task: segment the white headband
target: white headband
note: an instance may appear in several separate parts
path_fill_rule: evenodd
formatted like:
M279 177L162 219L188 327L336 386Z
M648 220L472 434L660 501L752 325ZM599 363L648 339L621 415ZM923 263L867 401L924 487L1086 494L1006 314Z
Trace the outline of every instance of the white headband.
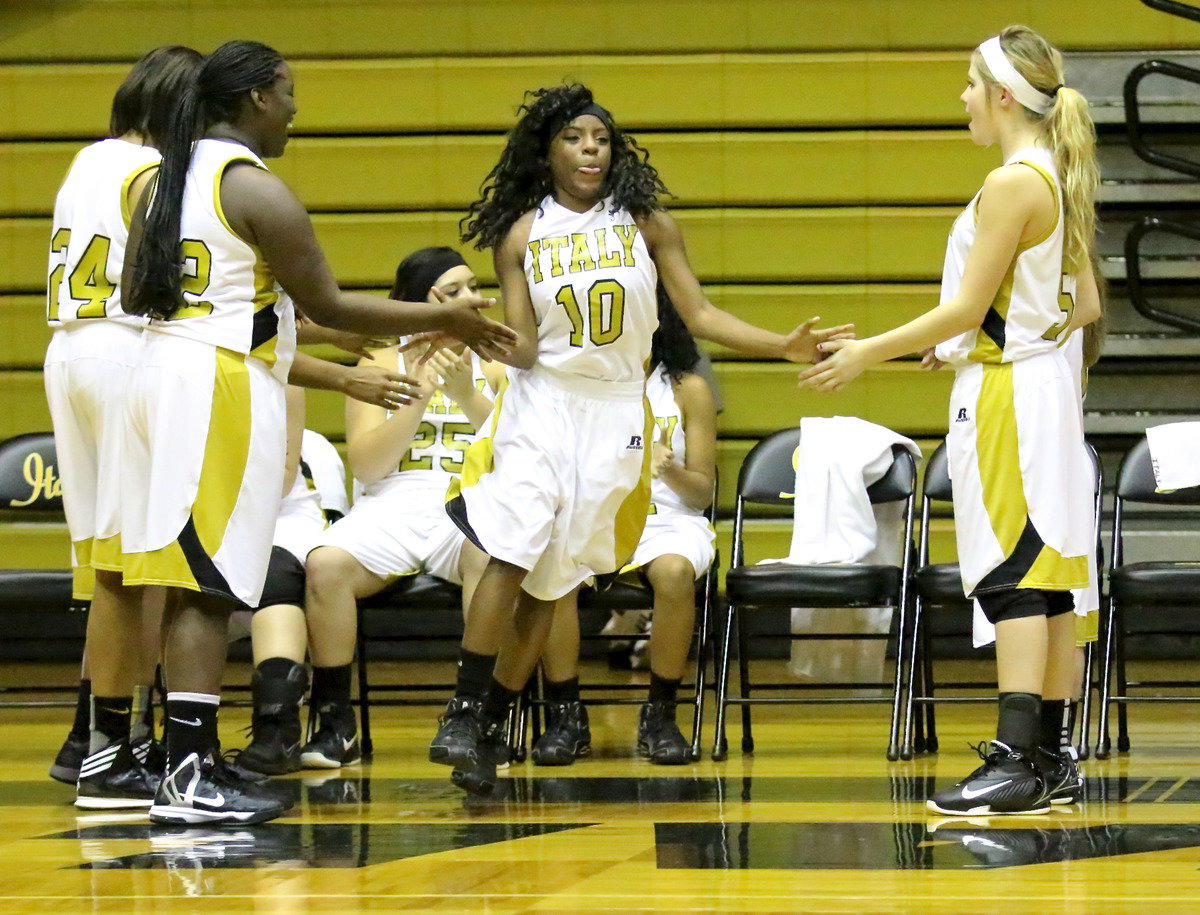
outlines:
M978 49L991 74L999 83L1010 91L1015 99L1026 108L1043 115L1050 111L1054 104L1054 97L1035 88L1021 75L1009 60L1001 45L999 36L995 36L981 43Z

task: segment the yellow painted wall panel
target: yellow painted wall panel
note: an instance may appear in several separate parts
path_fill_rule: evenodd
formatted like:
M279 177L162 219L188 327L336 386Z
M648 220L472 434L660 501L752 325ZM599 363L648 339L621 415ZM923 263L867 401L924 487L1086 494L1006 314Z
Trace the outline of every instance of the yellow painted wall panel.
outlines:
M0 522L0 568L66 569L70 568L70 541L65 522L54 523Z
M796 424L802 416L854 415L912 435L944 435L947 424L947 408L952 372L923 372L916 363L892 363L870 370L842 391L832 394L816 392L796 387L797 367L773 363L716 363L716 373L726 407L718 419L718 431L725 436L756 436Z
M843 208L786 209L680 210L674 214L683 229L691 261L698 276L705 282L816 282L878 280L930 281L940 276L946 235L958 208ZM458 214L445 212L314 215L313 223L339 282L349 286L389 287L400 254L425 245L458 245ZM49 219L0 219L0 292L35 292L44 288ZM467 257L483 282L494 281L490 255L474 252Z
M0 5L0 59L132 59L157 43L182 42L206 51L233 35L253 34L291 56L576 52L583 45L598 53L701 50L728 51L871 48L970 48L1006 22L1026 22L1066 48L1194 46L1194 26L1125 0L1090 0L1086 3L1021 0L920 0L851 0L839 4L821 0L598 0L570 7L567 15L561 0L508 0L497 4L466 0L109 0L86 2L42 0Z
M46 347L53 331L45 324L45 296L39 296L0 297L0 368L38 368L43 364Z
M903 204L966 203L978 187L995 158L971 145L964 130L736 133L646 133L641 140L673 195L664 201L671 207ZM270 163L310 210L367 211L446 209L465 210L504 147L501 135L482 136L293 138L284 157ZM61 180L79 146L79 142L0 142L0 215L49 215Z
M40 371L0 371L0 399L5 407L0 412L0 440L28 432L49 431L51 427L42 374Z
M964 55L938 52L872 53L855 52L836 54L732 54L404 59L296 61L294 68L298 107L296 133L383 133L510 129L525 91L571 79L586 81L626 129L647 129L832 126L867 127L874 125L961 126L964 114L958 98L963 80ZM105 134L112 94L128 69L120 64L0 65L0 138L100 137ZM813 91L817 85L837 86L837 92Z

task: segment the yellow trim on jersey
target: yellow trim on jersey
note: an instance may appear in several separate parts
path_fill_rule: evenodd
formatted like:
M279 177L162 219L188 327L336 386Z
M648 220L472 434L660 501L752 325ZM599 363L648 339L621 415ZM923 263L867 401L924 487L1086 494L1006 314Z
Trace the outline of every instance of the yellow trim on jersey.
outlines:
M159 167L160 163L156 161L141 165L129 174L122 183L120 201L120 209L124 225L127 231L130 227L132 214L130 210L129 194L132 184L149 169Z
M653 436L655 428L655 418L648 398L643 396L644 418L643 441L643 460L638 483L622 502L617 512L614 523L615 539L615 568L621 569L634 554L642 535L651 502L651 478L650 474Z
M1029 520L1029 512L1020 467L1018 426L1016 417L1012 362L984 366L976 409L976 452L982 497L994 535L1006 560L1013 555ZM1087 556L1064 557L1048 545L1044 545L1016 587L1061 590L1084 587L1089 583Z
M224 162L215 170L213 201L216 214L223 225L233 236L252 246L250 242L235 231L229 223L224 213L220 197L220 188L225 170L231 165L238 162L245 162L262 169L267 170L260 163L251 158L241 155L234 155Z
M983 363L1000 363L1003 359L1003 351L981 326L976 332L976 343L968 355L968 361ZM990 306L1006 325L1011 302L1012 289L1017 261L1017 255L1014 256Z
M254 315L266 308L275 306L279 298L274 278L259 248L254 245L249 245L255 256L253 268L255 293L252 300ZM270 367L274 366L277 360L278 331L271 338L253 349L249 355L260 360Z
M72 541L72 548L75 567L91 567L95 539L90 537L75 541Z
M95 572L91 567L78 565L72 567L72 599L80 601L90 601L94 598L95 584Z
M451 478L446 495L446 503L461 495L462 489L476 485L484 475L494 470L494 444L493 440L502 410L504 397L507 387L507 377L501 383L490 417L490 422L486 435L480 435L468 448L465 455L461 474Z
M1056 202L1056 217L1054 223L1044 233L1026 242L1019 243L1017 249L1018 255L1039 245L1049 239L1057 228L1062 216L1062 208L1058 185L1052 175L1039 165L1031 161L1022 159L1014 163L1029 167L1039 174L1047 183Z
M244 355L224 348L216 348L212 405L200 478L191 512L191 518L202 552L211 559L217 555L236 505L249 455L251 435L251 387ZM125 554L125 584L175 586L197 591L204 590L197 581L178 538L163 547L152 551Z
M1076 616L1075 625L1075 638L1077 647L1084 647L1089 644L1098 641L1099 619L1099 610L1091 610L1084 616Z
M118 533L106 538L98 538L93 541L90 558L86 564L95 569L119 572L123 570L121 535Z

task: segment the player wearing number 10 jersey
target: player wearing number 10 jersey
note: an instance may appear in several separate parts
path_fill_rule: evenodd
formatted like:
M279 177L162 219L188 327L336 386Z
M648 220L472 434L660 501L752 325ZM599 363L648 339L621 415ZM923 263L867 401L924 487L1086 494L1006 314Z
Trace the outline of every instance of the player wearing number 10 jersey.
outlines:
M800 361L816 359L816 343L837 331L814 333L810 321L786 337L751 326L709 304L688 264L679 229L657 202L665 187L644 151L619 129L585 86L570 85L538 90L530 98L466 223L464 239L493 250L508 321L520 339L507 361L509 378L480 440L469 450L463 472L448 492L448 509L462 530L491 557L467 615L457 690L430 749L430 760L455 766L454 782L471 791L489 790L501 757L501 721L539 658L556 601L591 576L612 573L631 557L639 541L650 498L650 447L654 419L645 399L646 367L657 319L656 281L660 278L692 333L756 355ZM495 661L515 602L517 642L497 667Z

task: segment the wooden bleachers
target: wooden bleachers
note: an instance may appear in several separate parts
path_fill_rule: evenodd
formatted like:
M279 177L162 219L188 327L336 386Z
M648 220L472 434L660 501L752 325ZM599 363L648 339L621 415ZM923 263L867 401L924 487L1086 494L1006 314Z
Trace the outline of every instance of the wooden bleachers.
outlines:
M54 193L76 149L104 134L111 95L133 59L155 44L178 42L206 50L233 36L253 37L275 45L294 63L299 111L287 155L271 165L305 201L339 278L346 287L382 291L402 254L426 244L457 244L457 222L497 156L524 90L570 78L586 81L647 148L675 197L667 202L684 228L692 264L716 304L779 332L816 313L829 323L853 320L864 335L919 313L936 299L946 234L954 215L995 161L966 140L960 101L968 49L1006 21L1025 21L1071 50L1186 47L1195 40L1189 28L1127 0L1095 0L1087 4L879 0L830 5L826 0L596 0L564 16L549 0L107 0L102 4L49 3L0 6L0 387L5 397L0 436L49 427L40 369L48 332L42 324L46 242ZM720 420L721 505L728 509L740 459L757 437L807 414L855 413L932 441L944 433L948 373L929 374L906 362L874 370L852 389L830 398L796 390L794 368L736 357L710 346L727 406ZM63 562L65 534L0 525L0 564L35 567ZM341 398L316 391L310 396L310 424L340 442L344 433ZM767 519L755 526L752 552L787 553L786 522ZM495 282L489 254L465 252L485 284Z

